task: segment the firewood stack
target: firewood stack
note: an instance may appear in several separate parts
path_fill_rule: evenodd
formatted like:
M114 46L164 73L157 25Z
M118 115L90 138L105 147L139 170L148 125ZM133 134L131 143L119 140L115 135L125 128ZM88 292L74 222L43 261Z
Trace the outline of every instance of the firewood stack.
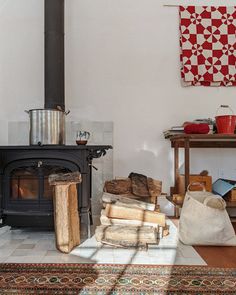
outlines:
M103 208L100 219L101 225L96 228L95 234L97 241L107 244L119 247L131 247L144 248L146 249L148 244L157 244L159 239L168 234L168 229L166 225L166 221L165 214L161 213L157 204L157 199L161 192L162 185L161 181L156 180L137 173L131 173L128 178L121 179L117 179L105 182L103 197L102 195Z

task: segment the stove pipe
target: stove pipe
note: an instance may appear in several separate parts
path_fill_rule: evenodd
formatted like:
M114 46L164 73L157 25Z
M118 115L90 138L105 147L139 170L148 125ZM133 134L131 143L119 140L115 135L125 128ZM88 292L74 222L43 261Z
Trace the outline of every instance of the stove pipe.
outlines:
M64 0L44 0L45 14L45 100L44 107L47 109L60 109L64 112L65 108L64 69Z

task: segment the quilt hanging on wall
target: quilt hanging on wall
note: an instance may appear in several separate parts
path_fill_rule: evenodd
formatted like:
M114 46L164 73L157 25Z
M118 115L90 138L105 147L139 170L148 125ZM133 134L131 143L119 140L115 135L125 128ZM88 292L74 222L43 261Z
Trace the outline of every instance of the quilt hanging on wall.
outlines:
M181 56L181 73L182 81L184 86L198 85L211 86L236 86L236 6L232 7L214 7L206 6L202 7L198 6L180 6L179 10L180 14L180 34Z

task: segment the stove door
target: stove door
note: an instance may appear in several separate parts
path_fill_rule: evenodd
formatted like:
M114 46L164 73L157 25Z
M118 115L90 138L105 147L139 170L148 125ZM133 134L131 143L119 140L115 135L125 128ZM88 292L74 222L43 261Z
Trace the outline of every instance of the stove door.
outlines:
M52 201L53 193L53 187L48 184L48 177L50 174L71 172L79 170L77 166L70 162L62 160L44 159L36 159L34 160L22 160L14 162L8 165L4 173L3 212L5 214L10 214L13 212L29 213L36 212L40 212L44 213L53 211L53 205Z

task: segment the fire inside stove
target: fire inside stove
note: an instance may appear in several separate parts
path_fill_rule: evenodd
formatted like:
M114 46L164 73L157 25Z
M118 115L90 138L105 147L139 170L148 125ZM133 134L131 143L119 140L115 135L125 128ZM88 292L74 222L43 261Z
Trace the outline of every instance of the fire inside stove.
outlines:
M16 169L12 171L11 175L10 190L10 200L37 200L40 198L47 200L52 199L53 195L53 188L49 185L48 181L48 177L50 174L63 173L68 173L72 171L63 167L42 166L44 167L21 167Z

